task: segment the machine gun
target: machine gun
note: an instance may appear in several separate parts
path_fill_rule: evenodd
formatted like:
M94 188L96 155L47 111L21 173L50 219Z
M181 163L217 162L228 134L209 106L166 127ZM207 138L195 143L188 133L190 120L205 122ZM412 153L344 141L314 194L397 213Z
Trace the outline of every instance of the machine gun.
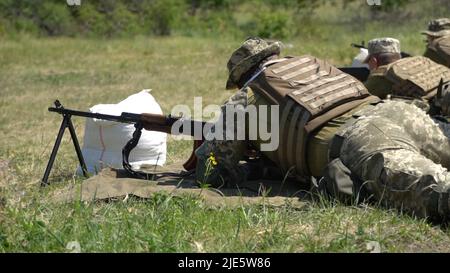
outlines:
M207 124L206 122L191 120L185 120L180 117L176 117L147 113L139 114L124 112L119 116L87 112L68 109L64 108L60 102L56 100L53 107L49 107L48 110L62 115L63 119L53 148L41 183L41 187L49 184L48 179L63 136L66 128L68 128L70 133L81 168L84 176L87 177L87 170L83 155L81 151L77 136L71 118L77 116L89 118L93 118L124 123L134 124L135 130L132 137L122 149L122 164L124 169L130 176L139 178L148 179L149 175L143 172L133 170L129 162L129 157L130 153L137 145L142 133L142 129L167 133L171 133L172 125L179 120L183 122L180 129L181 134L194 136L195 130L188 130L191 132L185 132L183 128L187 121L191 128L198 128L200 125L202 129ZM199 147L203 141L203 137L198 140L194 139L194 150L189 159L182 166L188 171L195 169L196 164L195 149Z

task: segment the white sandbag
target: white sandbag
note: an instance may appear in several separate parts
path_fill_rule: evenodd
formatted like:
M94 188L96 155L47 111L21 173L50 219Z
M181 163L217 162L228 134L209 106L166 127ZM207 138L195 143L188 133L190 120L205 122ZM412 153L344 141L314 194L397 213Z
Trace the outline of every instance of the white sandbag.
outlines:
M122 168L122 149L126 143L130 140L135 129L134 125L103 120L86 118L85 132L82 151L87 167L89 173L97 173L104 167ZM166 133L143 130L138 145L131 152L129 160L134 170L138 169L143 165L163 165L166 160ZM116 104L99 104L90 108L90 112L112 115L121 115L122 112L127 112L139 114L144 113L162 114L162 109L148 90L143 90ZM81 170L79 166L77 173L81 174Z
M360 52L359 53L353 60L351 67L364 67L369 68L368 65L368 64L363 63L366 58L367 58L368 54L368 50L364 48L360 48Z

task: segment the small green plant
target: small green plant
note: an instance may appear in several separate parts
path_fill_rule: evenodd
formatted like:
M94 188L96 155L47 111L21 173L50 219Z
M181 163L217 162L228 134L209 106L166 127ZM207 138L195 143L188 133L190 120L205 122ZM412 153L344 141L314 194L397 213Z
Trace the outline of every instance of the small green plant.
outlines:
M210 153L210 154L207 160L206 160L204 168L205 168L203 179L202 181L199 181L199 184L201 188L208 188L212 185L209 184L209 180L214 170L218 164L215 157L213 153Z

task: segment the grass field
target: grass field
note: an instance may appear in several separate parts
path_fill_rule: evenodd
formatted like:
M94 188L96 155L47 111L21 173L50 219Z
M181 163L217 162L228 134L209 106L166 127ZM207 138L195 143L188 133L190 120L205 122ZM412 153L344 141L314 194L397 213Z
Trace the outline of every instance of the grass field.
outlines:
M80 179L74 177L76 157L68 138L64 138L51 178L53 185L43 190L38 187L60 123L60 117L47 111L54 99L58 99L67 107L85 110L97 103L114 103L144 88L153 88L152 92L167 113L175 105L180 103L192 105L194 96L203 96L203 104L222 103L232 92L224 91L227 57L241 42L222 39L192 38L154 38L138 37L127 40L98 40L58 38L37 39L26 37L0 40L0 159L9 161L9 169L0 176L0 252L65 252L68 242L78 241L83 252L133 252L137 251L170 252L368 252L367 243L374 241L379 243L383 252L450 252L450 232L437 226L390 211L367 206L347 206L325 202L308 203L301 211L288 206L276 209L263 206L243 206L238 209L210 209L199 200L189 197L181 198L159 195L147 201L132 199L126 202L92 203L77 202L55 205L48 198L52 192L70 184L80 183ZM338 65L349 64L356 52L349 44L374 37L369 32L363 35L355 33L330 37L324 35L309 39L285 41L287 47L285 54L309 53L329 60ZM422 53L422 38L415 33L407 34L398 29L385 29L383 34L401 37L404 50L416 54ZM181 162L191 153L191 143L169 140L168 162ZM84 124L81 118L74 121L79 136L83 135Z

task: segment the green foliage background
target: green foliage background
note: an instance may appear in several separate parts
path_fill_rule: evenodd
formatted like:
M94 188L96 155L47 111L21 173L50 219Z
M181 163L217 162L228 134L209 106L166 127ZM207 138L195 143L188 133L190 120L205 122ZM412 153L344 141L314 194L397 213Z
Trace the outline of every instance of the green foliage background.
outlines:
M139 35L152 35L165 36L175 34L186 36L231 36L240 38L251 35L281 39L309 35L316 35L322 25L358 26L364 28L367 23L374 23L387 20L397 24L409 24L418 20L422 24L429 19L429 15L442 16L450 9L450 1L442 0L423 1L415 0L382 0L381 6L369 6L366 0L211 0L81 0L81 6L69 6L65 0L0 0L0 35L15 35L19 33L27 33L38 36L128 37ZM338 16L327 16L335 9L342 9Z

